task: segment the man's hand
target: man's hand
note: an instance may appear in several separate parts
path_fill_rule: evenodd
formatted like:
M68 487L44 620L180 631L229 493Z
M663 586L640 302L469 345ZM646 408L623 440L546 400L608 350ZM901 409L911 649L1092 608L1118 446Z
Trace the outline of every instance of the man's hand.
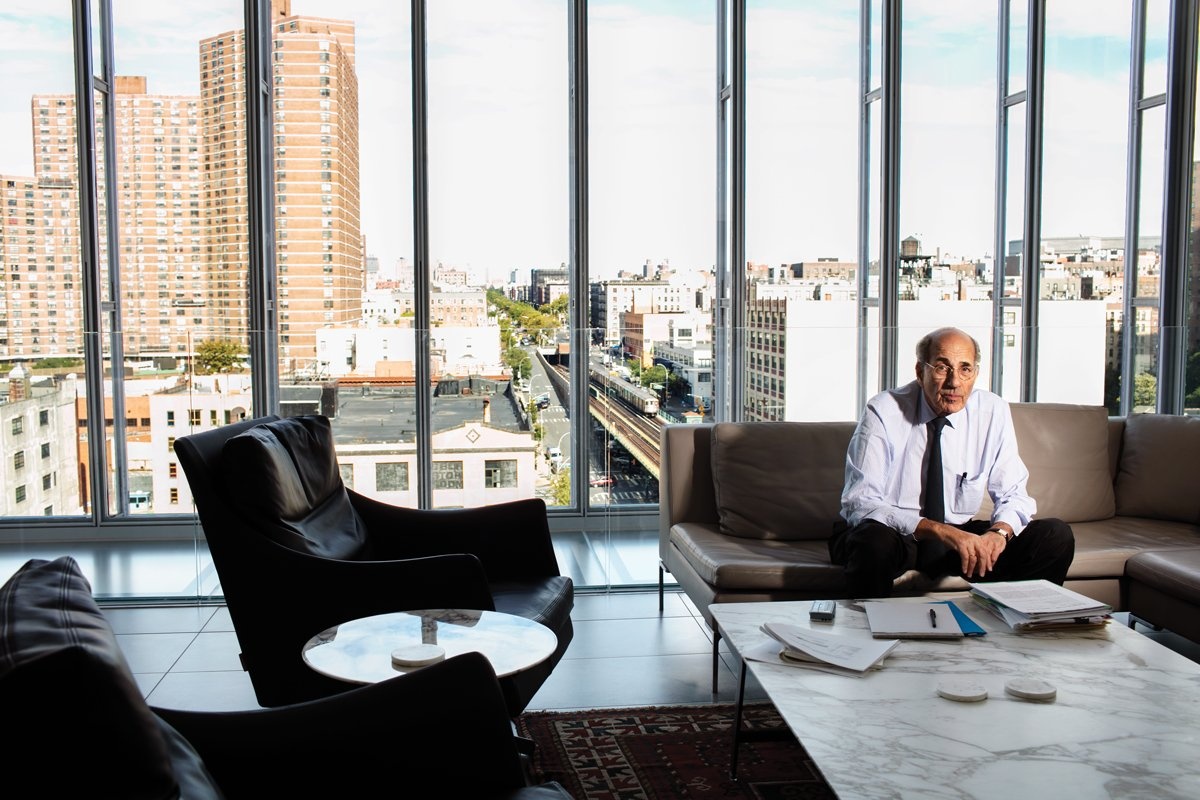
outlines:
M1004 535L992 532L976 535L962 530L954 526L923 519L919 524L916 533L920 538L935 537L959 554L961 561L962 575L968 578L976 577L983 578L993 569L997 559L1004 550L1007 543Z

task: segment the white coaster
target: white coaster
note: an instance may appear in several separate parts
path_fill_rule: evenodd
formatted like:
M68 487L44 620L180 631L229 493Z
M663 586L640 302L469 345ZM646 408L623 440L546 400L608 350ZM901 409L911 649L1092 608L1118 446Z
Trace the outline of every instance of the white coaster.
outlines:
M957 702L978 702L986 699L988 695L986 688L981 684L971 679L948 678L940 680L937 687L938 696Z
M1043 680L1028 678L1016 678L1007 682L1005 686L1005 692L1017 698L1039 701L1053 701L1056 697L1056 688L1051 684Z
M444 660L445 656L445 651L443 647L432 644L418 644L398 648L392 651L391 658L393 666L401 668L409 668L426 666Z

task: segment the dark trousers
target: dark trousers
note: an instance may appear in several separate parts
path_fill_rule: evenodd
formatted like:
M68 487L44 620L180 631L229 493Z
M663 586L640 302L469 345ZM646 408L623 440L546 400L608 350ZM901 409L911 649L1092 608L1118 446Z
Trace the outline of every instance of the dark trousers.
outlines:
M853 527L840 522L829 542L830 561L844 567L851 596L858 598L886 597L891 595L894 579L910 569L915 569L933 579L949 575L959 575L972 582L1044 579L1062 585L1074 556L1073 532L1068 524L1056 518L1035 519L1005 546L992 571L984 578L962 576L960 555L937 540L919 541L877 521L868 519ZM992 524L984 520L971 520L954 526L979 536Z

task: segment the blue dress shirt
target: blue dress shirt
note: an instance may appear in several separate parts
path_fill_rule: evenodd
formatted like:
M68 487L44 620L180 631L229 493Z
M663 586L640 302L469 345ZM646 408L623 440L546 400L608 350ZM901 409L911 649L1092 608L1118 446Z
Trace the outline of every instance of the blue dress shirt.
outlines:
M904 386L882 392L871 398L853 434L847 453L840 515L852 526L870 518L911 536L922 518L920 508L928 436L926 424L934 417L917 380ZM992 522L1005 522L1019 535L1035 513L1036 504L1026 491L1028 472L1020 458L1008 403L990 391L977 389L971 392L963 409L949 416L941 435L947 523L958 524L972 519L979 510L985 490L993 501Z

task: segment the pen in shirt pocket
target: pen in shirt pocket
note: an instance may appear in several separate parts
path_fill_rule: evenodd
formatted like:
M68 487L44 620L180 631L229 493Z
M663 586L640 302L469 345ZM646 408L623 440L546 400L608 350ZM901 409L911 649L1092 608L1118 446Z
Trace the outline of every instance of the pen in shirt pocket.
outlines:
M958 475L958 488L961 489L967 477L967 473L965 472Z

